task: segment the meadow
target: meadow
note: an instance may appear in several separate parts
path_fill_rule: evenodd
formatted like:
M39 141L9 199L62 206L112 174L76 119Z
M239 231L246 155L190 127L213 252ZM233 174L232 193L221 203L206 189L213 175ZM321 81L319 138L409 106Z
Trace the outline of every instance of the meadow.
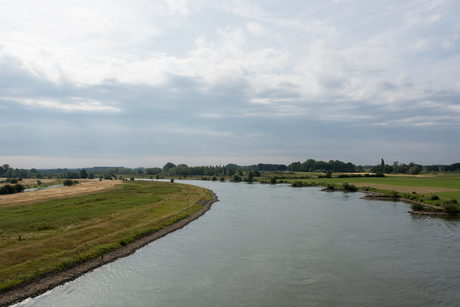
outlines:
M282 175L276 175L278 182L288 183L292 184L296 182L302 183L302 186L326 186L331 185L337 187L341 187L345 183L355 186L361 190L386 194L390 195L390 193L397 192L401 197L416 199L425 203L440 206L444 203L453 200L460 201L460 174L456 173L444 173L419 175L395 174L386 174L385 177L353 177L357 174L349 174L350 177L342 178L338 177L345 174L332 174L331 178L317 178L326 174L321 173L303 173L297 172L297 173ZM430 200L434 195L439 197L439 200ZM268 182L268 178L262 180Z
M15 194L23 199L14 205L0 204L0 291L8 289L52 271L61 270L112 251L148 234L159 230L194 213L203 207L204 200L211 200L210 192L200 187L167 182L135 181L117 181L117 184L100 191L91 190L91 184L87 184L89 193L79 192L77 196L69 192L79 187L65 187L53 189L69 191L67 197L60 192L55 199L35 200L33 194L46 191L38 191ZM28 195L32 201L26 202L23 198ZM94 181L95 186L100 181Z

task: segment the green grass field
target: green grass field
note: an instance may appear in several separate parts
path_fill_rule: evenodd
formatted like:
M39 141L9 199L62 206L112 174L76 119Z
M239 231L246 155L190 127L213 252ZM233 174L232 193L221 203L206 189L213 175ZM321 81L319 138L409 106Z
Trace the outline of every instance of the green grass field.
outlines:
M93 258L118 248L140 237L163 228L199 210L203 206L198 202L203 198L208 200L212 197L209 192L200 187L164 182L127 181L109 191L96 194L29 204L12 207L0 208L0 290L7 289L50 271L66 267L87 259Z
M399 192L402 196L411 194L415 191L419 200L423 199L425 203L436 205L441 205L445 202L454 199L460 202L460 174L456 173L451 173L431 174L415 176L405 175L387 175L384 177L360 177L338 178L338 174L334 173L331 178L318 178L318 175L325 175L321 173L304 173L299 172L292 174L273 174L272 176L278 177L277 182L289 183L300 182L305 185L313 185L326 186L330 184L341 187L344 182L351 184L363 189L369 188L372 191L387 193L394 191ZM433 201L429 199L434 195L438 196L441 200ZM262 181L269 182L269 176L259 179Z

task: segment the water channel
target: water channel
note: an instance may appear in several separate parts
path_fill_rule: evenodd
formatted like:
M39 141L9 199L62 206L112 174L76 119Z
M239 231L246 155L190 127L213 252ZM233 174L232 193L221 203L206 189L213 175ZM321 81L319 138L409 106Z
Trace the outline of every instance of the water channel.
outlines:
M294 188L280 184L274 185L201 181L179 181L185 183L208 187L216 193L220 200L204 215L184 228L150 244L130 256L109 264L33 299L28 299L17 306L240 306L454 306L460 302L460 219L413 216L407 213L410 205L400 202L361 200L362 193L323 192L318 188Z

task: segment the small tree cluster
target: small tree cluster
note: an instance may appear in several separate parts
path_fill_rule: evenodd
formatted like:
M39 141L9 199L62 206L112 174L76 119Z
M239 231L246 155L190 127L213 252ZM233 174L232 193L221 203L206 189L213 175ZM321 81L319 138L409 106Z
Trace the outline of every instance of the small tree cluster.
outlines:
M23 192L25 188L23 185L19 184L15 184L14 186L10 185L6 185L0 188L0 195L13 194Z

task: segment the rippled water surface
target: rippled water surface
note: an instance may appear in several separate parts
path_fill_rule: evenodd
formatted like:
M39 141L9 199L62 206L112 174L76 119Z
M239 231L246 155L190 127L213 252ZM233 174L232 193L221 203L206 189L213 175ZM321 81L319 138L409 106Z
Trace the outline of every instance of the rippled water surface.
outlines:
M359 199L362 193L323 192L318 188L292 188L285 185L273 185L192 181L180 181L211 188L221 199L203 216L182 229L148 245L130 256L109 264L34 299L29 299L19 305L28 306L286 306L456 306L460 301L460 219L421 217L408 215L409 205L401 202L371 201Z

